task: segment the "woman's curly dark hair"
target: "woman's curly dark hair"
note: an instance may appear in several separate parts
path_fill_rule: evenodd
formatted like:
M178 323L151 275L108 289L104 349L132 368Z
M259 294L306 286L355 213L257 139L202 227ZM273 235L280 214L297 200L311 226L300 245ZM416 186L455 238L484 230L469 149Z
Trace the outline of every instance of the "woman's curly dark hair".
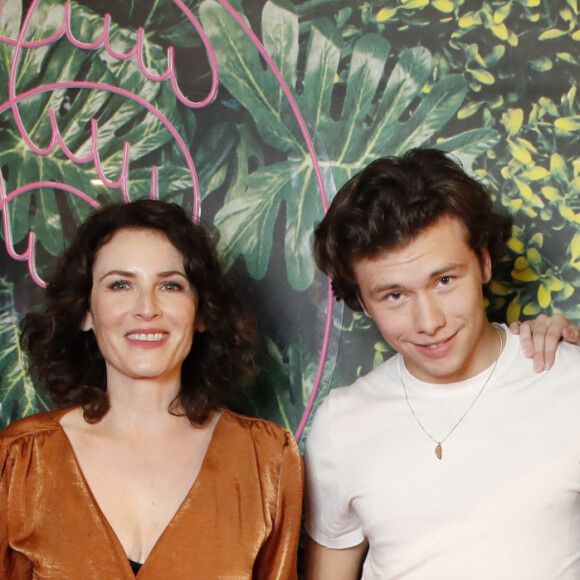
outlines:
M93 215L79 228L75 238L58 263L54 274L48 283L45 308L42 312L26 314L22 329L22 344L30 359L32 369L45 384L54 402L61 408L82 405L86 421L97 423L109 409L105 363L92 331L82 331L81 327L89 308L94 261L100 248L112 239L118 231L128 229L159 231L182 254L185 272L197 294L198 302L197 309L206 330L195 334L192 347L182 366L180 394L170 406L170 412L186 414L192 424L203 425L211 412L222 407L229 401L239 382L254 373L253 352L256 323L240 300L231 280L223 274L215 249L203 226L194 224L179 205L153 200L141 200L126 204L111 204Z
M343 299L352 310L362 311L353 266L356 261L374 257L387 250L407 244L444 216L455 217L465 226L467 243L481 260L483 248L488 250L493 264L506 254L506 243L511 233L512 217L494 213L490 194L483 185L466 174L462 168L441 151L434 149L412 149L400 157L388 157L375 160L346 183L337 193L326 215L315 231L314 256L318 267L331 278L336 300Z

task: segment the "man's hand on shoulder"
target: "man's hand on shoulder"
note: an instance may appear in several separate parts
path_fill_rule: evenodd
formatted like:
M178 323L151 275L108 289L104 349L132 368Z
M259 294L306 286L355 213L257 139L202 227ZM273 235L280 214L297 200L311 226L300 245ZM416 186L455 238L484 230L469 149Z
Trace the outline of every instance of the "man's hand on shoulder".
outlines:
M533 358L533 367L536 372L542 372L551 368L555 359L555 353L561 340L563 339L580 347L580 328L560 314L549 316L541 314L536 318L528 321L512 323L509 328L512 333L520 336L523 352L529 358Z

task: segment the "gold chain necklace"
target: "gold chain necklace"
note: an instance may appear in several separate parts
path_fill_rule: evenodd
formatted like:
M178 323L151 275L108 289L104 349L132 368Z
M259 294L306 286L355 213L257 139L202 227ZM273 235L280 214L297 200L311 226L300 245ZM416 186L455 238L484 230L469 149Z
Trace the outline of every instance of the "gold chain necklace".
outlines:
M442 445L455 430L471 410L483 392L496 368L503 348L503 333L495 325L493 327L497 334L500 342L499 351L491 370L481 388L470 405L451 429L441 440L438 440L429 433L421 422L411 405L406 387L404 382L402 365L403 361L401 361L400 374L402 384L407 404L415 420L424 433L434 442L436 443L435 452L436 456L440 461L442 458Z

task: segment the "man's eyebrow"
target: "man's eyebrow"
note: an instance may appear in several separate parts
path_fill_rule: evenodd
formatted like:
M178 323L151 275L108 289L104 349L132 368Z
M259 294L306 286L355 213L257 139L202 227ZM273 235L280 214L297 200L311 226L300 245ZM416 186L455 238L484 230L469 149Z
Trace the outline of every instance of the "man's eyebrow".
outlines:
M428 275L428 279L434 279L454 271L464 268L465 264L461 262L451 262L432 272ZM373 294L387 291L398 290L402 290L406 288L405 284L394 282L390 282L382 284L378 284L372 288L369 293Z
M459 262L452 262L436 270L430 274L429 278L435 278L443 275L451 271L461 269L465 267L465 263Z
M399 289L404 289L405 285L395 282L391 283L379 284L370 289L371 294L387 291Z

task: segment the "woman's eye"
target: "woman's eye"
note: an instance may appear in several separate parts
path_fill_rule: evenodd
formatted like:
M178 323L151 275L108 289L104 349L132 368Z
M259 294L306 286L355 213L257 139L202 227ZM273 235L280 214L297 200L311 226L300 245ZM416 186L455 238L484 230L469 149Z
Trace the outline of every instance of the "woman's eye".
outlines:
M129 284L127 281L123 280L115 280L109 284L109 288L115 290L124 290L128 288L129 288Z
M168 281L163 283L162 288L165 290L175 291L179 291L183 290L183 286L181 283L173 281Z

